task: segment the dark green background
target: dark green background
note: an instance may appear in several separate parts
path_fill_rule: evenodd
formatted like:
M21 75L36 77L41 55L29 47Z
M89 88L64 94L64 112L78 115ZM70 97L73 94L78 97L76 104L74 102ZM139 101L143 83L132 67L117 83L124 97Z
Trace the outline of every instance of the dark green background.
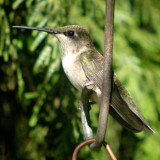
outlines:
M51 35L35 31L12 29L11 25L23 25L39 27L54 28L61 26L73 24L77 24L87 28L94 41L95 46L103 55L104 33L105 0L0 0L0 105L0 159L5 160L43 160L47 159L70 160L74 149L78 144L84 140L80 119L80 114L77 108L80 94L76 89L74 89L64 74L60 61L60 51L58 41ZM127 160L160 160L160 137L159 133L160 129L160 54L160 4L159 0L116 0L115 11L114 44L113 66L114 70L137 104L145 117L152 125L156 133L155 135L151 135L145 131L137 134L132 133L124 129L110 117L107 132L106 138L118 159ZM97 159L102 160L107 159L108 155L104 148L97 152L91 152L87 146L79 152L79 159ZM96 131L99 106L92 106L91 116L94 133Z

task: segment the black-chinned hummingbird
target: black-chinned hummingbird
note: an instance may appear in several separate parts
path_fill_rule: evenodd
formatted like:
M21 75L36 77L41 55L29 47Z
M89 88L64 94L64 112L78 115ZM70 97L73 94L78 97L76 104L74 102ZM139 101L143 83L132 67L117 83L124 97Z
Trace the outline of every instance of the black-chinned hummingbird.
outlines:
M95 49L91 38L89 34L86 29L85 29L80 26L74 25L70 25L54 29L48 29L35 27L21 26L13 26L13 28L26 29L36 30L46 32L55 36L58 40L60 44L61 54L62 65L65 73L72 84L76 88L81 92L84 86L90 89L92 88L93 92L90 97L93 102L101 103L100 102L102 88L103 74L103 69L104 57ZM122 125L126 128L134 132L139 132L145 129L153 134L155 133L151 126L143 116L138 108L127 91L118 79L114 73L113 77L113 81L111 99L109 113Z

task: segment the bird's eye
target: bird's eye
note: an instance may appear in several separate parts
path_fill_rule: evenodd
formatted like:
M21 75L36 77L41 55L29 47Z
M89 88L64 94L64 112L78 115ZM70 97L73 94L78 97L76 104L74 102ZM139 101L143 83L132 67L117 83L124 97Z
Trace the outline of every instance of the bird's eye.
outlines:
M72 31L68 31L68 36L73 36L74 34L74 32Z
M74 31L69 31L64 33L65 35L70 37L74 36Z

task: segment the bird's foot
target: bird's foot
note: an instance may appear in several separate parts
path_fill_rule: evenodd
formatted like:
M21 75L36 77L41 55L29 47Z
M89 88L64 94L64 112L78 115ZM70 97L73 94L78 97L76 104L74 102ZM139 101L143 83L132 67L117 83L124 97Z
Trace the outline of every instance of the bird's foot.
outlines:
M89 102L89 105L86 107L88 107L88 111L92 110L91 109L91 105L97 104L96 103L92 101L93 102ZM81 110L81 105L79 103L78 109Z

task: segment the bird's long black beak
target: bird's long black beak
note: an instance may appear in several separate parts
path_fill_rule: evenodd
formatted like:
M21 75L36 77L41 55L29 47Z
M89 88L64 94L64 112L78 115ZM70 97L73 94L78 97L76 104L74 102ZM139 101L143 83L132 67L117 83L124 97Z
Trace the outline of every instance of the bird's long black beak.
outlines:
M58 32L53 29L49 29L37 27L33 27L23 26L12 26L12 28L25 29L35 30L40 31L46 32L50 34L57 34L60 32Z

